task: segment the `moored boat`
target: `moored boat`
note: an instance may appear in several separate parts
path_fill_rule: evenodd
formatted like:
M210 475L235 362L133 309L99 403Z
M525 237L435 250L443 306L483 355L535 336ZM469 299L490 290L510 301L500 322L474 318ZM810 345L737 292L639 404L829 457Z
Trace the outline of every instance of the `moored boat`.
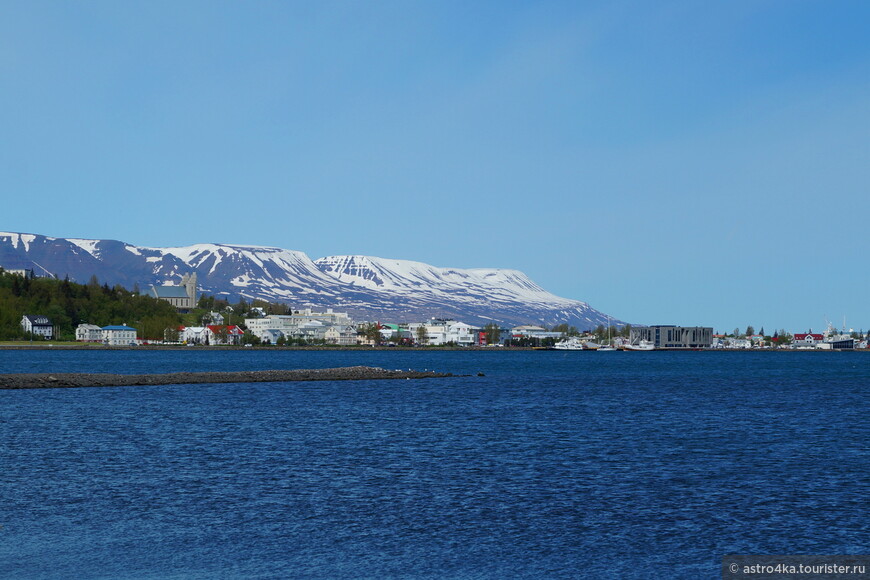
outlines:
M651 351L655 349L654 343L650 341L646 340L641 340L635 344L629 343L624 345L623 348L624 350L643 351Z
M585 350L584 343L580 341L577 337L569 337L555 344L552 348L556 350Z

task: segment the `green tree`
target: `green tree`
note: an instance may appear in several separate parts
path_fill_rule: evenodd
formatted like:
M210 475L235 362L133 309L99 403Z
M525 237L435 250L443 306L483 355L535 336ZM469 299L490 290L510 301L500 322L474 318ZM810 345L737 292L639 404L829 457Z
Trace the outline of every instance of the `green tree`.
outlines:
M745 334L747 336L751 336L755 334L754 328L752 325L748 325L750 326L747 326Z
M359 332L369 341L370 341L375 345L380 345L382 337L380 327L377 323L363 323L358 328Z
M170 326L164 329L164 334L163 338L165 342L180 342L180 333L177 326Z
M492 323L488 323L484 328L485 339L487 344L499 344L501 336L501 330L498 324ZM567 327L566 330L567 333Z
M214 330L215 340L215 344L229 344L229 331L227 325L219 325Z
M215 296L208 296L203 294L201 295L196 308L209 311L213 310L215 301Z
M246 344L250 344L256 346L261 344L261 339L257 336L250 332L251 331L246 330L241 338L241 342L244 346Z
M603 325L599 325L593 332L595 336L597 342L605 341L607 337L607 328Z
M164 327L178 325L181 319L174 307L167 302L133 294L122 287L100 286L94 276L87 286L71 282L67 279L61 280L42 278L32 280L6 274L0 276L0 337L7 339L23 338L20 321L23 314L40 314L49 317L57 330L57 336L64 340L74 340L75 327L83 322L101 326L127 324L135 326L141 333L142 327L155 319L163 319L159 326L147 337L157 339L162 338Z
M428 343L427 332L425 325L419 325L416 330L416 341L418 345L424 345Z
M793 343L793 336L784 329L780 329L780 330L776 332L777 344L781 345L785 345Z

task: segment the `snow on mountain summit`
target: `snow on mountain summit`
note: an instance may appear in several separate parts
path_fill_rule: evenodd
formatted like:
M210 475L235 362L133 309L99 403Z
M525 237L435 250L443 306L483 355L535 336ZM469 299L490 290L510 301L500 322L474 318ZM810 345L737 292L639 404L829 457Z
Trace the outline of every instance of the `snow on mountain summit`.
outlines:
M536 284L520 271L508 269L471 269L441 268L414 261L387 259L365 256L351 255L326 257L313 261L321 270L334 276L341 281L377 290L405 293L429 293L440 295L475 292L492 300L527 301L538 303L559 303L572 304L576 302L553 295Z
M441 268L420 262L355 255L324 257L314 261L304 252L273 247L214 243L162 248L137 246L113 240L63 239L38 235L0 232L0 267L12 268L33 267L82 282L95 275L102 282L132 287L177 282L185 273L196 272L201 292L236 300L241 297L319 308L334 308L348 312L357 319L405 322L424 320L430 317L453 318L473 324L485 324L493 321L504 325L569 323L583 329L607 323L608 317L580 301L560 297L548 292L518 270L477 268L473 269Z

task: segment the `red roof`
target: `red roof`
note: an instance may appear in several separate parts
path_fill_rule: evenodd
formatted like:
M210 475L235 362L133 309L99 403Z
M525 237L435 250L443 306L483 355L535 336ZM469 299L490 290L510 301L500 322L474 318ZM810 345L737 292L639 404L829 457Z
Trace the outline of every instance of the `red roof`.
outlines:
M806 341L808 337L812 337L812 340L817 341L821 341L825 338L820 334L813 334L805 333L803 334L795 334L794 336L795 340Z
M227 326L221 325L208 325L207 328L213 333L219 333L222 329L226 329L227 333L231 335L240 335L244 333L238 326L234 325Z

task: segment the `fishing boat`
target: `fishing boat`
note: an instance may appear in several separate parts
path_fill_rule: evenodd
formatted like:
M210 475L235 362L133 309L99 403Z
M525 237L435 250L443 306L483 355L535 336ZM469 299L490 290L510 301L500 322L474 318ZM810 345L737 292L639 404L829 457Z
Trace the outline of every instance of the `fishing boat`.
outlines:
M642 351L651 351L655 349L654 343L650 341L646 340L641 340L636 343L628 343L623 346L623 350Z
M552 347L555 350L585 350L585 344L576 337L569 337L557 343Z

